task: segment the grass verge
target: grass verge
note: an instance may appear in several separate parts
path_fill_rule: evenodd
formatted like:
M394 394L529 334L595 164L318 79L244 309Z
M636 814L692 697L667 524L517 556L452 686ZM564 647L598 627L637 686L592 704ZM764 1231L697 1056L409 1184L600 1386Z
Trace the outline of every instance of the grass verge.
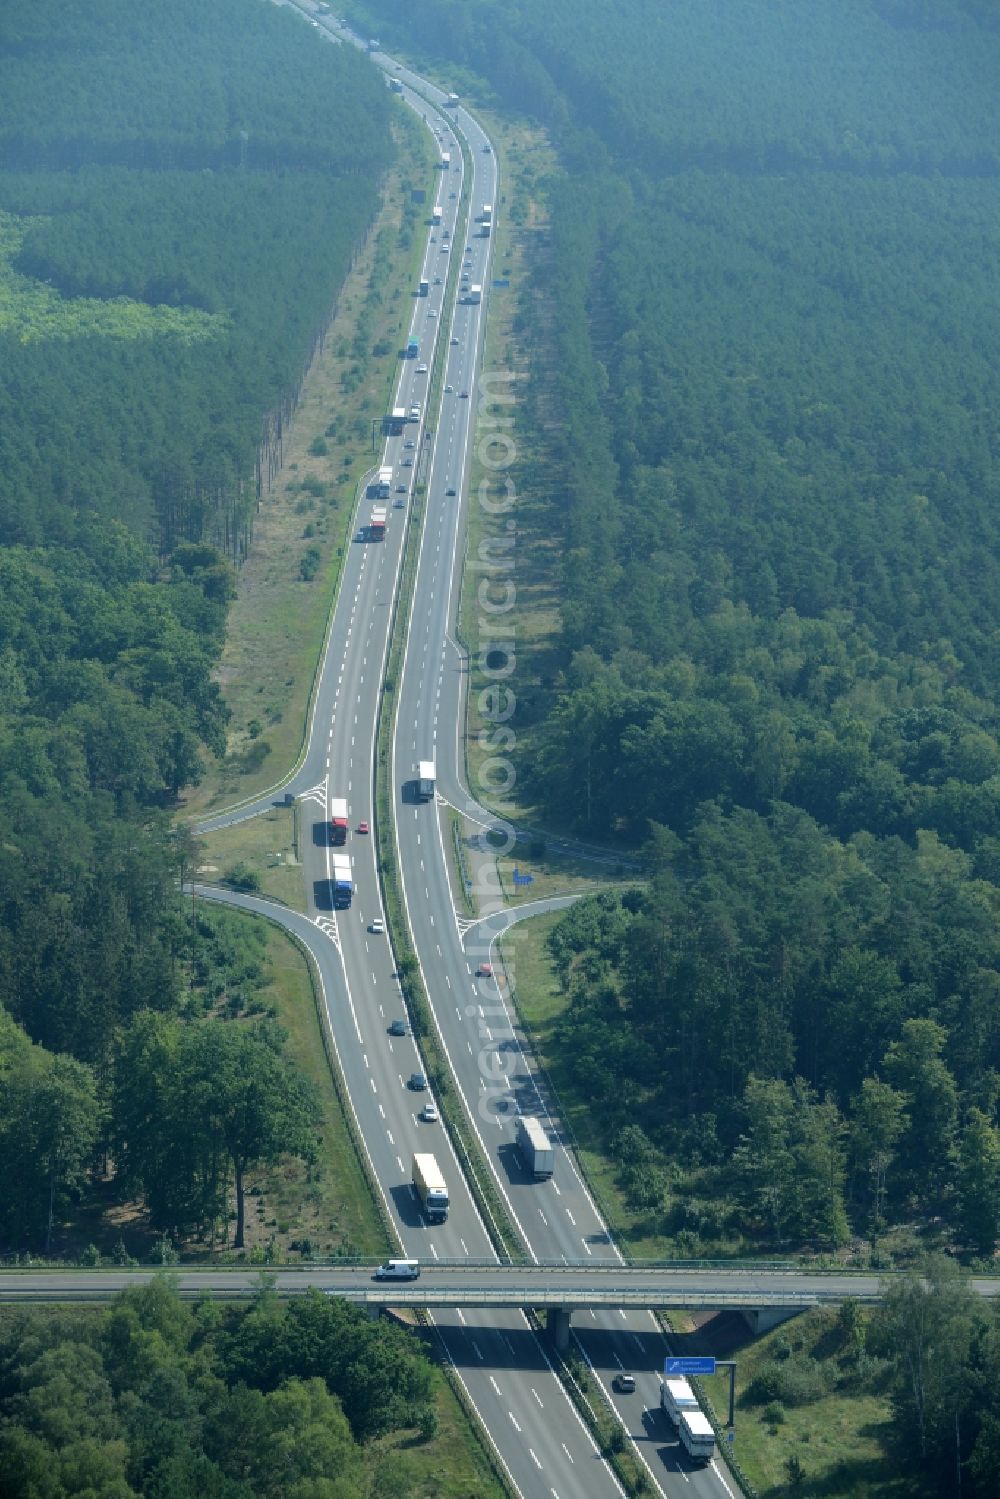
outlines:
M791 1499L800 1494L858 1499L906 1499L911 1491L888 1456L887 1441L891 1428L891 1403L879 1389L878 1369L862 1378L857 1346L846 1333L835 1309L813 1309L755 1339L735 1314L715 1314L697 1323L683 1313L670 1313L676 1352L709 1353L736 1360L737 1404L733 1456L750 1499ZM746 1392L764 1369L804 1370L818 1397L799 1404L746 1401ZM721 1375L698 1382L701 1394L708 1394L716 1416L725 1419L728 1406L728 1380Z
M252 890L300 912L306 911L305 889L297 845L296 808L278 807L255 818L217 830L200 838L201 860L197 871L199 878Z
M402 1495L409 1499L478 1499L513 1499L513 1492L457 1379L445 1361L434 1369L433 1409L437 1419L437 1430L431 1441L423 1442L412 1432L396 1432L371 1444L367 1452L373 1469L373 1495Z
M286 1034L286 1053L293 1066L311 1083L319 1104L318 1163L314 1168L293 1160L271 1170L257 1172L248 1221L248 1242L272 1244L276 1256L294 1258L295 1244L314 1257L381 1257L392 1242L376 1206L377 1196L369 1182L349 1106L345 1102L338 1068L331 1065L326 1027L322 1022L310 964L299 945L268 921L268 961L272 983L262 997L270 1004ZM249 1239L250 1221L255 1220L254 1242Z

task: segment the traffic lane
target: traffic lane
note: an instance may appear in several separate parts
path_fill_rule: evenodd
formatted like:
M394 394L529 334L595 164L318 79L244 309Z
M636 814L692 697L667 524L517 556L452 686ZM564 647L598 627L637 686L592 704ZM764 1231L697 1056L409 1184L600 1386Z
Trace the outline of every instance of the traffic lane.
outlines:
M554 1493L558 1496L621 1494L619 1488L550 1366L541 1346L522 1318L489 1319L471 1318L468 1313L460 1330L441 1319L434 1319L447 1353L495 1439L522 1494Z
M573 1260L611 1251L606 1232L561 1150L557 1156L557 1175L550 1182L534 1183L519 1165L513 1137L515 1112L539 1112L534 1079L506 1021L503 1006L483 1004L464 953L450 941L447 931L434 930L432 912L449 896L440 860L424 869L425 887L407 892L413 929L417 936L428 997L465 1108L506 1205L528 1246L549 1256L563 1255Z
M718 1496L719 1486L729 1489L715 1462L709 1465L693 1461L681 1446L675 1427L660 1407L660 1372L670 1349L667 1339L650 1314L601 1312L579 1314L573 1318L573 1335L610 1403L613 1405L653 1477L662 1483L676 1473L695 1486L695 1491ZM635 1376L636 1390L631 1395L616 1388L617 1378L626 1372Z
M618 1259L616 1250L552 1118L516 1026L516 1016L494 976L477 976L478 965L496 960L492 945L477 942L475 927L464 937L464 949L452 955L448 980L449 1004L443 1002L441 989L436 987L438 1024L448 1034L455 1033L454 1059L466 1097L475 1097L479 1108L484 1074L491 1087L504 1080L505 1090L497 1094L497 1104L483 1133L488 1142L490 1162L501 1191L514 1208L529 1245L537 1254L560 1254L576 1260L604 1254ZM537 1181L525 1170L514 1142L517 1114L534 1114L541 1118L556 1146L555 1173L549 1181ZM530 914L563 907L560 898L547 898L532 904Z
M193 827L197 837L257 816L275 807L287 805L289 798L301 794L323 778L328 736L323 728L329 719L336 690L336 668L345 651L347 623L335 611L332 615L306 748L300 767L265 793L245 804L199 820ZM340 596L357 589L363 568L364 558L359 545L351 548L345 563L340 589Z

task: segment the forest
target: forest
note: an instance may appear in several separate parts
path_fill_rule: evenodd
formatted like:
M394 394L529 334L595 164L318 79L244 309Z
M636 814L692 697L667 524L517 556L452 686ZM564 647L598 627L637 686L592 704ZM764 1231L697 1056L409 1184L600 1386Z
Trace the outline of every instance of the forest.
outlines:
M199 780L204 756L225 752L227 712L214 677L237 565L249 539L261 485L262 450L279 432L378 201L380 176L392 157L388 101L372 70L347 49L321 45L301 19L254 0L149 0L139 7L116 0L13 0L0 14L0 927L0 1131L7 1184L0 1207L0 1252L7 1258L64 1252L67 1226L83 1196L130 1202L168 1247L199 1238L214 1246L242 1245L247 1174L286 1153L314 1159L316 1106L285 1059L283 1037L259 996L268 978L261 934L221 912L192 912L179 887L191 869L190 837L170 823L179 790Z
M59 1499L74 1494L119 1499L346 1499L396 1494L408 1460L393 1445L381 1450L377 1438L414 1427L417 1441L436 1430L432 1365L414 1336L388 1321L371 1322L363 1311L315 1292L284 1305L263 1285L249 1307L225 1310L207 1300L193 1306L181 1300L167 1277L122 1293L107 1310L6 1311L0 1321L0 1461L5 1499Z
M580 904L550 941L568 1001L559 1047L563 1077L593 1108L629 1203L682 1254L854 1247L881 1264L931 1241L978 1264L992 1262L1000 1235L1000 970L996 936L1000 893L1000 487L997 474L998 314L992 289L1000 212L1000 169L994 121L1000 16L982 0L849 0L832 8L738 0L627 0L615 13L596 3L427 0L418 16L395 0L377 0L378 21L487 80L500 100L545 123L560 151L521 339L531 358L530 409L543 472L540 538L558 537L559 671L524 684L519 785L549 823L641 852L648 883Z

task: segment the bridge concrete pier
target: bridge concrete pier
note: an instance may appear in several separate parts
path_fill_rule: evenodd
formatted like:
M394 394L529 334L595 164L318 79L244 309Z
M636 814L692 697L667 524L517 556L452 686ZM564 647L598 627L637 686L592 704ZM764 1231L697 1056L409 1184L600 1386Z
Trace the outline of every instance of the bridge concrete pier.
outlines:
M760 1335L770 1330L783 1322L799 1315L803 1308L792 1308L769 1307L765 1308L745 1308L741 1310L741 1314L752 1332L756 1335Z
M563 1352L569 1347L571 1310L565 1308L551 1307L547 1310L546 1319L547 1330L552 1339L557 1350Z

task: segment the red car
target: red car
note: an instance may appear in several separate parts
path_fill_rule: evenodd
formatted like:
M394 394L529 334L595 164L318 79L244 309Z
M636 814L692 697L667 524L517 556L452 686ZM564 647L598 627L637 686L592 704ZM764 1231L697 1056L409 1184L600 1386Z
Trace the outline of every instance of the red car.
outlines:
M493 976L493 972L492 965L488 963L481 963L477 969L477 977L489 978Z
M368 822L364 820L359 822L357 829L358 834L368 834L370 830Z

